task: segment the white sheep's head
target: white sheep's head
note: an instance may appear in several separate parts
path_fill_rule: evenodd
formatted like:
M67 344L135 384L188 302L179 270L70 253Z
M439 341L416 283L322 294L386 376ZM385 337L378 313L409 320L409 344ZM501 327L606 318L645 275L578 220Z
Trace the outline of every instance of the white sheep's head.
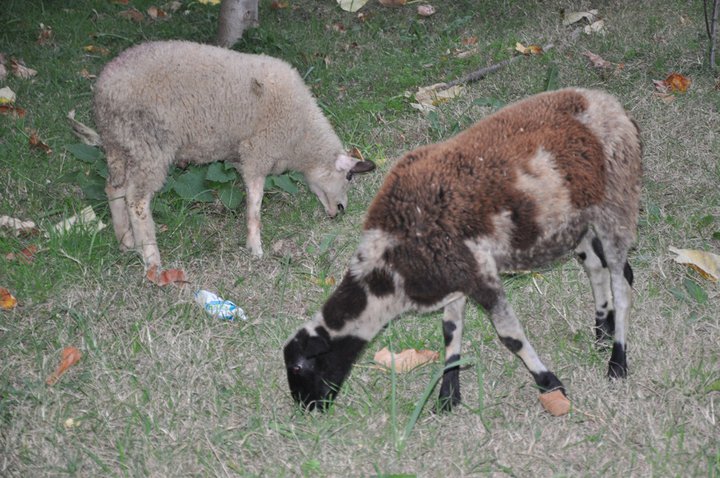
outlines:
M334 164L331 168L316 168L306 173L306 179L310 188L316 195L330 217L335 217L339 211L343 211L347 205L347 192L354 174L369 172L375 169L375 164L368 160L359 160L346 154L339 154L336 158Z

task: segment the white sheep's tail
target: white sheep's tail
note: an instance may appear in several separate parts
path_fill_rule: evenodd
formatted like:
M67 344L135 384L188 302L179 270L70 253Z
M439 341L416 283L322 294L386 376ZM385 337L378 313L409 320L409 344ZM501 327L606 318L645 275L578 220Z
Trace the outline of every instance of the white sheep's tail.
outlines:
M102 144L101 138L97 132L91 128L75 119L75 110L70 110L67 115L67 118L72 128L75 135L84 143L91 146L101 146Z

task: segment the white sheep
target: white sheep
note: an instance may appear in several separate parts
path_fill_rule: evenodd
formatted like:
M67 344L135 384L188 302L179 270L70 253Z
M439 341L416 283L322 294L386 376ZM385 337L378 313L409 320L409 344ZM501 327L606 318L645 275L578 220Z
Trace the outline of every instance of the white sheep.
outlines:
M598 338L610 333L614 340L607 374L612 378L627 376L625 327L631 300L632 271L627 261L628 250L636 239L639 204L642 152L638 129L615 98L603 92L580 89L566 89L531 97L499 111L445 142L422 147L406 154L391 171L368 210L361 241L344 278L322 309L285 344L284 356L292 398L308 408L325 408L337 393L362 349L392 318L408 310L431 311L444 307L443 325L446 369L440 389L440 408L449 410L460 401L459 367L451 365L459 360L466 296L487 310L502 343L522 360L542 392L565 389L556 376L544 366L528 340L503 290L501 272L542 267L574 251L589 276L595 301Z
M141 250L146 269L161 265L150 207L151 198L164 184L170 165L191 162L201 164L222 160L232 163L242 175L247 191L248 248L257 256L262 256L260 233L260 209L266 175L292 170L303 173L308 184L332 218L346 206L349 181L354 173L372 170L375 165L369 161L359 161L346 154L340 141L296 70L283 61L268 56L243 54L217 47L189 42L167 41L145 43L128 49L106 65L95 84L94 117L106 154L108 166L107 192L115 233L123 249Z

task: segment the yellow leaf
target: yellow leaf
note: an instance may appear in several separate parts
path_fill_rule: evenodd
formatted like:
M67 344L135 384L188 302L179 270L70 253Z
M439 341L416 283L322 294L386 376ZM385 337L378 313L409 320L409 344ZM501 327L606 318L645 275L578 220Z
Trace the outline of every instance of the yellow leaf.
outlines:
M697 250L687 249L678 249L670 246L669 250L678 255L672 259L678 263L687 265L695 270L704 278L713 282L720 280L720 256L712 253Z
M342 10L350 12L355 12L361 8L366 4L368 0L337 0L338 4Z
M397 373L402 373L410 371L418 367L439 360L439 354L433 351L425 350L408 349L396 354L390 351L385 347L377 352L374 357L374 361L380 365L388 369L392 369L394 363L394 368Z
M213 5L217 5L219 4L221 0L198 0L199 3L207 5L208 4Z
M449 100L460 96L464 88L459 85L454 86L450 88L445 88L445 83L440 83L425 87L420 87L414 95L417 103L412 103L411 106L422 111L429 111L434 110L436 106Z
M0 286L0 310L10 310L16 307L17 303L17 299L6 289Z
M0 104L13 103L14 103L16 98L16 94L8 87L4 87L0 89Z

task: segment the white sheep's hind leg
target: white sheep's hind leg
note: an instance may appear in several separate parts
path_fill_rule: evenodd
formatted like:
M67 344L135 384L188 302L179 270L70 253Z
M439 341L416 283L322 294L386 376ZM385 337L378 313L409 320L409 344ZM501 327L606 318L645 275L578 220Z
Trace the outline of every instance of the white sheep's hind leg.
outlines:
M565 388L555 374L546 368L527 339L523 329L506 298L499 276L495 273L486 276L479 280L470 296L488 311L500 340L510 351L520 358L533 377L539 389L543 393L555 390L561 390L565 395Z
M459 376L460 366L448 367L452 364L460 360L464 316L466 301L466 297L464 296L448 304L444 307L443 328L443 333L445 348L445 369L440 389L439 398L438 410L443 411L450 411L455 406L459 404L461 400Z
M133 233L135 245L142 255L146 271L154 267L160 268L161 264L160 255L157 245L154 222L152 218L150 204L153 193L145 193L138 191L133 187L128 187L126 199L127 205L127 209Z
M261 258L263 254L261 239L261 227L260 212L264 189L265 177L259 178L249 178L245 179L247 192L247 227L248 231L247 242L247 246L251 253Z
M108 182L105 189L108 198L114 231L122 251L127 251L135 248L135 244L133 234L131 229L130 222L126 200L126 192L125 187L114 187Z
M615 312L612 293L610 273L601 242L593 230L589 229L583 237L575 250L576 257L581 264L589 279L591 286L595 304L595 331L598 342L612 338L615 326Z

